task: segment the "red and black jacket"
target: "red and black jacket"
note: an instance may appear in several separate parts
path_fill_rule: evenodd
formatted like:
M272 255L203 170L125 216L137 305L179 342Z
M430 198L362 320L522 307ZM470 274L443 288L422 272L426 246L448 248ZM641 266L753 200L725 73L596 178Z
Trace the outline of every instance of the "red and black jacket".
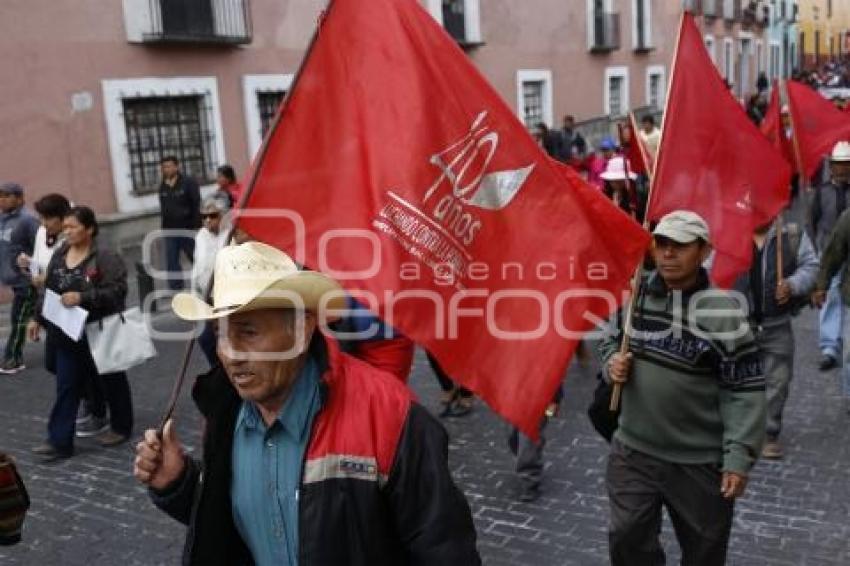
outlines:
M339 351L334 341L315 335L310 352L322 363L322 408L315 417L303 469L299 505L299 566L362 565L480 565L471 513L463 494L454 484L447 465L447 436L441 425L422 407L413 401L411 392L393 376ZM187 458L187 469L179 480L161 492L150 491L155 504L176 519L189 525L183 559L185 565L230 566L254 563L233 522L230 494L233 433L241 401L220 367L197 379L192 396L206 420L203 463Z

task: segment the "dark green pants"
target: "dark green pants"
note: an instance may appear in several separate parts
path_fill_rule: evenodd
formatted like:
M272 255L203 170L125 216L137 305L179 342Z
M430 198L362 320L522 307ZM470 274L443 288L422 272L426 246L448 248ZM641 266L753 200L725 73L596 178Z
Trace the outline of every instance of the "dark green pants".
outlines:
M32 316L35 294L32 286L21 288L13 288L14 296L11 310L10 333L5 347L4 360L10 360L16 362L21 362L23 355L23 349L26 339L26 328L28 323Z

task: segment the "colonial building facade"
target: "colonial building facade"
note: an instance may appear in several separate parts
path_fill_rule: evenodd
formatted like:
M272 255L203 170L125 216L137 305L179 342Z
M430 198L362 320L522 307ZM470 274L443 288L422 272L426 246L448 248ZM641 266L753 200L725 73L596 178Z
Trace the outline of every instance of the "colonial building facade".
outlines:
M0 31L4 55L0 60L4 83L0 100L0 126L4 132L0 154L0 179L18 181L27 187L29 199L57 190L79 203L92 204L119 240L131 242L156 225L159 161L163 155L178 155L186 172L201 180L209 192L218 164L229 163L244 174L295 73L326 0L52 0L48 9L25 0L4 0ZM421 0L422 4L458 43L529 128L540 122L559 127L564 114L572 114L579 120L621 116L633 108L663 110L681 9L693 10L703 28L707 47L717 65L741 98L752 91L759 71L775 76L789 72L789 47L768 32L783 13L777 6L791 2L756 2L758 9L722 0L534 0Z
M845 0L799 0L800 28L800 40L802 47L804 65L811 67L832 59L850 54L850 3Z

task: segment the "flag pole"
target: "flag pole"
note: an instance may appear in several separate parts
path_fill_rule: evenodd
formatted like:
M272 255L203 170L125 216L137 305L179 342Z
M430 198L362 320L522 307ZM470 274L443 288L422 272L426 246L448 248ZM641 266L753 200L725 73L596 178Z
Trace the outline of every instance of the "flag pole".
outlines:
M670 78L668 82L664 111L662 118L661 134L653 165L652 171L648 171L650 185L647 197L647 203L643 223L644 230L649 231L649 214L656 183L656 173L665 134L665 126L667 121L670 101L670 87L673 83L677 70L682 31L684 26L686 11L682 10L672 63ZM643 262L640 262L636 267L631 284L631 295L626 310L626 314L623 324L623 339L618 353L624 354L628 353L630 345L630 337L632 333L633 317L636 302L642 283L641 277ZM608 410L615 413L619 408L623 384L614 382Z
M242 210L253 192L259 175L259 169L268 151L268 143L288 109L292 93L298 85L304 66L309 59L318 38L322 25L333 7L335 0L329 0L326 8L320 15L316 26L305 53L294 76L292 83L283 100L268 130L261 146L252 164L250 179L240 198L225 240L229 245L232 241L238 223L238 211ZM157 434L162 437L164 427L167 421L172 418L184 383L196 339L192 338L187 344L179 372L175 381L168 401L159 423ZM205 300L209 302L212 291L213 283L212 278L207 285L204 294Z
M805 172L805 168L803 163L801 150L799 142L797 124L795 118L795 114L792 109L792 102L789 93L786 79L780 79L780 101L783 93L787 102L789 118L791 122L792 136L792 141L797 169L799 177L800 189L801 193L809 190L809 181Z

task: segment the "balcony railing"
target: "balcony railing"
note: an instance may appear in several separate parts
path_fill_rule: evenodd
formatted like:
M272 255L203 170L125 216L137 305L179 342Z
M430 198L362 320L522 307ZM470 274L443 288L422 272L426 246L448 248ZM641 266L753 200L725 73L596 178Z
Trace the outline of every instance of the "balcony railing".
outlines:
M736 4L735 0L723 0L723 6L722 15L724 20L729 21L733 21L736 16L735 4Z
M466 28L466 23L465 2L462 0L444 0L442 6L442 12L444 28L457 42L462 43L466 42L467 37Z
M143 33L144 41L150 43L186 43L229 44L234 45L251 43L252 37L252 26L250 14L250 0L148 0L150 12L150 30Z
M598 12L594 15L593 22L593 33L591 47L591 51L596 52L609 52L620 48L620 13Z

